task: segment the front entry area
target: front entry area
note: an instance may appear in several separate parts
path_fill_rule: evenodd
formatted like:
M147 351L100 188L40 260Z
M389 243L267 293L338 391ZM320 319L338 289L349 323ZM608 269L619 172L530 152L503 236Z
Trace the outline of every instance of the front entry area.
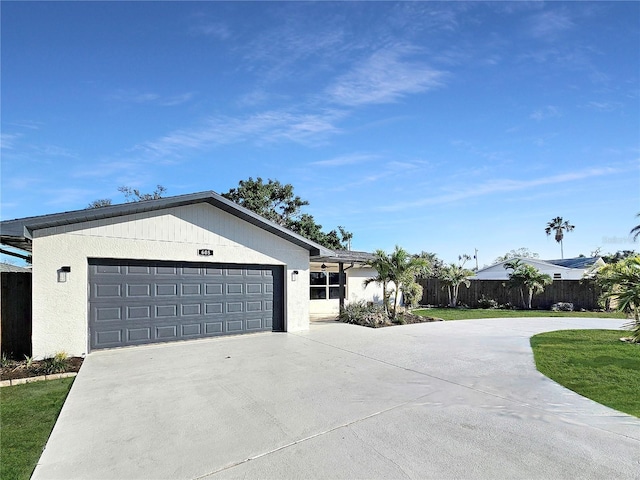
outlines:
M230 334L239 334L263 331L284 331L284 274L281 266L104 259L89 259L89 350L184 340Z

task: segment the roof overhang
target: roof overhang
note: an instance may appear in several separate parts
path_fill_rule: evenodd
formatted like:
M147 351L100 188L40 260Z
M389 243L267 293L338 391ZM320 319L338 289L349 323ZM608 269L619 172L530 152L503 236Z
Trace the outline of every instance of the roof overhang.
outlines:
M373 254L366 252L339 250L329 255L321 255L313 256L309 259L313 262L324 263L344 263L365 265L375 258Z
M0 222L0 243L31 252L31 240L34 231L46 228L54 227L155 211L182 206L200 203L207 203L309 251L310 256L327 256L334 255L333 251L307 239L231 201L212 191L196 193L145 201L72 211L54 214L10 220Z

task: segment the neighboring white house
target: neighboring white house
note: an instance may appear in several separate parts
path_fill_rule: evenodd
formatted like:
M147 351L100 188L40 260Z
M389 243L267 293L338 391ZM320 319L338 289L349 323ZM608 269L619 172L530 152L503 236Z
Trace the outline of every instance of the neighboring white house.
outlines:
M32 252L32 354L38 358L64 351L70 355L80 355L99 349L261 331L296 331L308 328L310 313L310 257L333 257L334 252L304 238L212 192L193 194L0 222L0 243ZM348 284L346 289L355 293L357 286ZM328 286L328 297L334 296L332 286Z
M556 260L543 260L531 258L518 257L522 262L533 266L538 269L541 273L550 275L553 280L579 280L583 278L586 272L596 266L596 267L606 265L601 257L580 257L568 259ZM473 280L508 280L508 276L511 270L505 269L504 265L509 262L516 259L508 259L482 269L478 270L474 276L469 278Z

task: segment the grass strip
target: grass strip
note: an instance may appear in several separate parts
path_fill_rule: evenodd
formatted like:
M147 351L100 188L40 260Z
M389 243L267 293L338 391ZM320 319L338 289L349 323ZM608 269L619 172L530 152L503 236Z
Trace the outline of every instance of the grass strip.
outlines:
M473 309L451 308L431 308L427 309L412 310L412 313L423 316L435 317L447 320L463 320L488 318L551 317L608 318L615 319L626 319L625 314L620 312L557 312L546 310L512 310L490 309Z
M0 451L0 479L29 479L40 457L73 382L74 378L36 382L9 387L3 387L0 391L0 422L2 429L1 436L2 447Z
M541 373L567 388L598 403L640 418L640 345L622 342L618 339L624 336L624 331L608 330L565 330L539 334L532 337L530 342L533 350L536 366Z

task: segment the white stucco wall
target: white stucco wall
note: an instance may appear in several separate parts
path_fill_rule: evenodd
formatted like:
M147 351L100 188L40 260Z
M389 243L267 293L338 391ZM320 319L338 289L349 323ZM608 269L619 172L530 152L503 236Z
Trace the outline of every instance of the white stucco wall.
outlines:
M39 358L63 351L70 355L81 355L88 352L88 258L109 258L247 264L284 265L285 325L287 331L307 330L309 321L309 255L308 251L208 204L202 203L157 211L34 231L33 248L33 329L32 333L33 355ZM71 266L66 283L57 282L57 271L63 266ZM197 251L203 248L212 249L215 254L211 257L198 256ZM300 271L294 282L292 274L293 270Z
M376 276L376 271L370 267L356 267L346 269L346 282L345 303L362 300L382 303L382 289L381 285L373 283L364 288L364 280ZM339 299L327 299L325 300L309 300L309 307L311 316L317 317L338 315L339 311ZM325 271L330 272L338 272L339 268L337 264L328 264ZM315 271L320 271L320 264L312 263L311 269Z

